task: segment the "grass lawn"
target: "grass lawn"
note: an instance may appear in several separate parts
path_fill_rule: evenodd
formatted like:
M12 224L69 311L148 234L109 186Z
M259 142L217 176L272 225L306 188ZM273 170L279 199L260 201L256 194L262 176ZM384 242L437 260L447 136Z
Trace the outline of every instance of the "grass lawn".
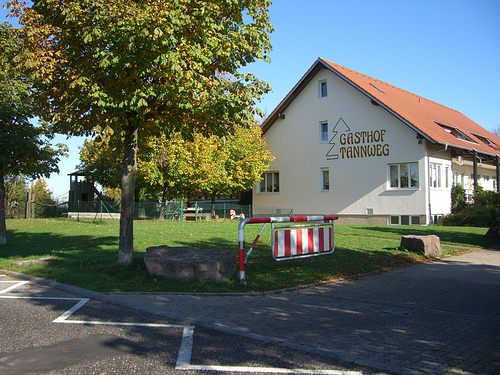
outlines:
M484 236L486 228L452 227L434 226L428 227L335 225L335 253L331 255L283 262L273 261L270 248L270 230L266 229L260 242L250 257L247 275L248 285L244 288L239 285L236 272L232 280L221 283L197 281L178 281L149 275L143 263L143 256L147 247L165 244L172 246L192 245L205 251L216 248L223 249L233 249L237 253L237 222L201 222L135 221L135 257L131 268L117 266L118 221L89 222L60 219L34 219L30 220L7 220L8 244L0 248L0 269L12 270L94 290L114 292L125 291L160 292L168 291L217 292L264 291L359 275L368 272L390 270L426 260L423 256L398 249L401 234L435 234L439 236L444 254L450 255L462 252L472 247L492 245L492 240ZM53 259L52 265L17 266L16 261L48 257ZM259 224L246 226L247 243L252 242L260 228Z

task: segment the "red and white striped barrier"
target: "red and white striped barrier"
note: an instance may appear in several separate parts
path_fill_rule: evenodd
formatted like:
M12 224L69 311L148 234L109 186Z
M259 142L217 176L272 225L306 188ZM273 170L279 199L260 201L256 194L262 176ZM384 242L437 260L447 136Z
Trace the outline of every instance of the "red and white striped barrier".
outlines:
M273 235L273 255L276 260L280 260L309 255L312 255L324 253L331 253L333 250L333 231L331 227L321 227L317 228L284 228L275 229Z
M239 273L240 283L246 284L245 274L248 257L253 250L263 231L268 222L272 224L272 251L273 257L277 260L282 260L307 257L321 255L332 254L334 250L334 246L333 242L334 232L333 221L338 219L338 215L317 215L311 216L271 217L248 218L241 221L238 228L239 254ZM245 234L244 229L247 224L264 224L262 228L250 247L248 252L245 251ZM282 226L274 227L274 223L305 223L299 226Z

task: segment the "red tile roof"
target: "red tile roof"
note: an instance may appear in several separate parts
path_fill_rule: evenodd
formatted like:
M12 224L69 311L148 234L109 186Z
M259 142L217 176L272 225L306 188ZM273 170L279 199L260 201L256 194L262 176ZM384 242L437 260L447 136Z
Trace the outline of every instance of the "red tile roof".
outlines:
M326 68L359 90L391 113L432 143L437 143L447 145L466 150L474 150L487 155L500 155L500 138L485 129L461 113L455 110L377 79L365 75L324 59L318 59L287 96L262 124L264 132L270 127L319 70ZM489 140L493 144L487 144Z

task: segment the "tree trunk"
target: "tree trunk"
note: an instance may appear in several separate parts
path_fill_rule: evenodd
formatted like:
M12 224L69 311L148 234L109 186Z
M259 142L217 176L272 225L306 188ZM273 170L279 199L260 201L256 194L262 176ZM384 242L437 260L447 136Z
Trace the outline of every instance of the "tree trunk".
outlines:
M0 245L4 245L7 243L6 228L5 213L6 215L5 205L5 201L6 197L5 192L5 188L4 175L2 171L0 171Z
M162 190L161 203L159 216L159 220L163 220L165 219L166 209L166 203L168 187L167 188L167 183L164 183Z
M133 221L134 211L135 189L135 178L137 167L136 157L137 153L137 149L138 127L129 125L125 129L124 152L122 163L121 190L121 202L120 233L118 259L118 263L124 266L128 266L132 263L133 257Z
M216 217L216 213L215 209L216 203L215 205L216 198L216 194L214 191L211 195L211 214L213 219L217 218Z

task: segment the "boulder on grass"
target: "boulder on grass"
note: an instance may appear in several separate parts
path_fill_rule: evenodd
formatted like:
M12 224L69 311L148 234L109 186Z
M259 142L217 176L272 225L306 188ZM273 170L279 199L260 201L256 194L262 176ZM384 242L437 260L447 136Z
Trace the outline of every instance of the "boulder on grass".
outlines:
M146 249L144 260L148 272L155 275L184 280L193 280L200 279L204 280L221 281L230 278L233 274L236 264L235 253L229 250L212 250L202 251L193 247L188 246L178 247L163 246L150 247Z
M412 251L422 253L429 257L438 257L442 256L439 237L435 235L427 235L423 236L411 235L402 235L401 240L400 247Z
M485 235L488 237L495 238L500 238L500 217L497 217L496 219L491 225Z

